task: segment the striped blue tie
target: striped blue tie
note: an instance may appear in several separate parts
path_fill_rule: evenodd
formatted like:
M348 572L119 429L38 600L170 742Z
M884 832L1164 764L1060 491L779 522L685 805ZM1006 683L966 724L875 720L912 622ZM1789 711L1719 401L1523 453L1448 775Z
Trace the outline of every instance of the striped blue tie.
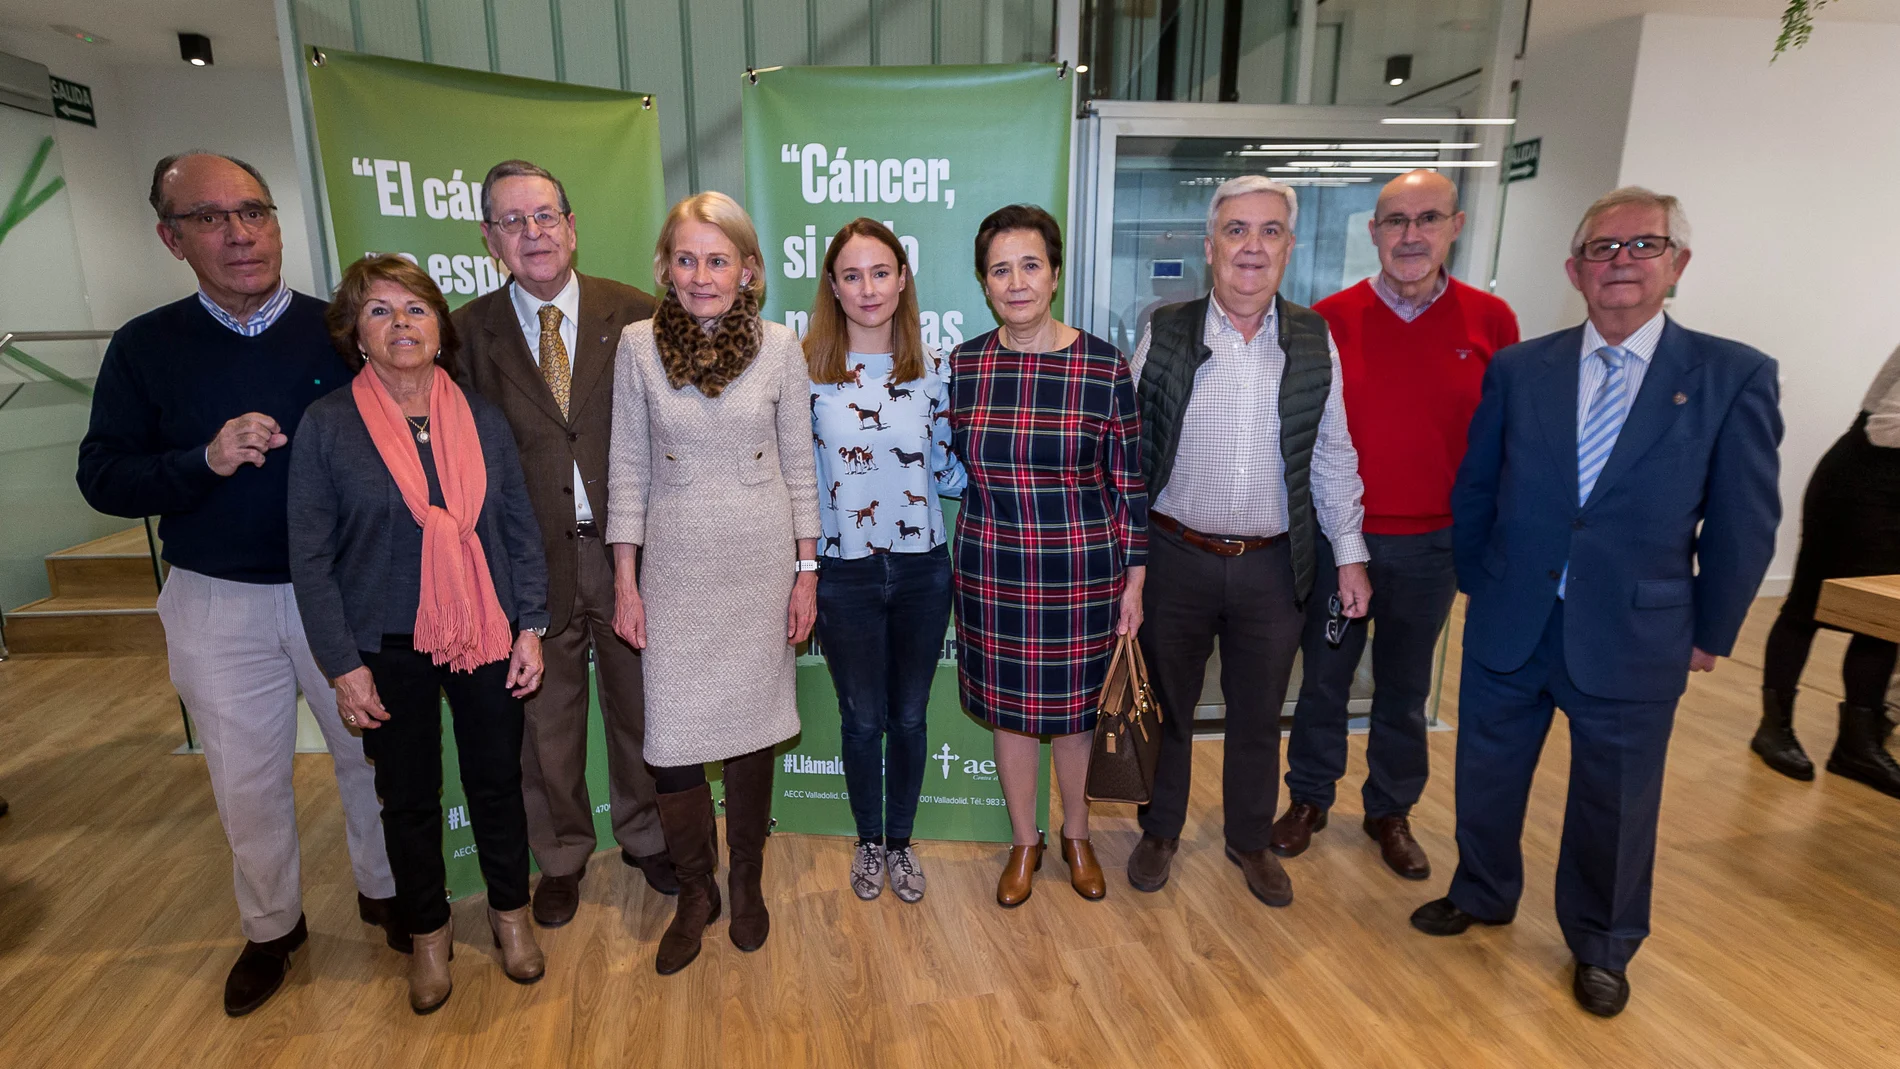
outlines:
M1579 429L1578 440L1578 506L1586 503L1614 447L1627 414L1627 380L1626 373L1628 354L1615 346L1604 346L1591 354L1604 362L1606 370ZM1557 595L1563 599L1567 590L1568 568L1566 563Z
M1615 445L1627 413L1626 396L1626 377L1627 355L1618 347L1606 346L1592 354L1605 362L1606 371L1578 433L1578 471L1579 505L1586 503Z

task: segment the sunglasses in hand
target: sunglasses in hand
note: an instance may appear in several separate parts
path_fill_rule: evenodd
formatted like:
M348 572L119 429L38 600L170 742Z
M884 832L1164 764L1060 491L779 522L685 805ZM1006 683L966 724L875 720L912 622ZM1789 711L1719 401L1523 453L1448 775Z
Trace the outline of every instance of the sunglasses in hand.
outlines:
M1328 645L1333 648L1338 648L1342 642L1350 622L1344 611L1344 607L1337 592L1330 596L1328 604L1329 616L1326 624L1325 635Z

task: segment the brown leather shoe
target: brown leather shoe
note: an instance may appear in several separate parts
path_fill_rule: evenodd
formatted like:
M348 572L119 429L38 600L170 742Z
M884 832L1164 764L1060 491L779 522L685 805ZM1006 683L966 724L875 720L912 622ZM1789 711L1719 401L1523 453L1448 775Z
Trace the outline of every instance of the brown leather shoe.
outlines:
M1414 837L1409 826L1409 818L1404 815L1378 818L1366 817L1362 825L1366 833L1378 842L1384 862L1397 874L1407 879L1422 880L1429 878L1432 871L1425 853Z
M1070 870L1072 887L1083 898L1093 901L1104 899L1106 892L1105 879L1089 839L1073 839L1062 836L1062 856Z
M545 958L536 941L529 919L529 907L503 912L490 907L487 911L488 922L497 947L503 954L504 971L511 980L519 984L532 984L541 979L545 970Z
M1296 857L1308 848L1312 835L1328 825L1328 810L1306 803L1292 803L1285 814L1274 823L1270 831L1269 847L1273 853L1286 858Z
M452 991L452 981L449 966L453 956L453 921L435 931L412 936L413 948L409 974L409 999L412 1010L419 1016L433 1013L447 1001Z
M1145 833L1131 854L1127 864L1127 877L1130 884L1138 890L1151 893L1159 891L1166 883L1170 874L1171 861L1178 849L1179 838L1163 839L1157 836Z
M1225 851L1227 858L1241 869L1249 890L1262 902L1270 906L1282 907L1292 904L1293 894L1290 879L1278 860L1268 850L1240 851L1229 845Z
M584 862L582 868L573 874L558 876L543 873L532 896L532 915L535 922L545 928L557 928L572 921L577 912L580 896L580 883L586 867Z
M1040 868L1045 847L1043 835L1039 833L1037 844L1028 846L1012 845L998 884L997 903L1006 908L1014 908L1022 904L1032 893L1033 873Z
M679 883L670 857L664 849L652 855L637 856L622 848L621 855L623 863L640 871L649 887L658 893L671 897L679 893Z
M384 928L386 944L392 949L405 954L412 953L412 938L401 921L396 898L373 899L359 892L357 898L360 919L365 923Z
M701 952L704 929L721 914L721 898L715 874L717 865L717 829L709 786L703 783L683 792L657 795L662 828L681 887L672 921L664 932L656 952L655 964L658 975L672 975L690 964Z

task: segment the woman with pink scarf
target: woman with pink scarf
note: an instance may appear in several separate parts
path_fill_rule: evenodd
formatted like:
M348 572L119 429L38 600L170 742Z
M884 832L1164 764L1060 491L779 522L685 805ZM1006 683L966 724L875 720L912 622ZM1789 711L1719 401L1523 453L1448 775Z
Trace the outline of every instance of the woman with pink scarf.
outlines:
M500 410L456 385L451 376L458 341L440 290L420 268L399 256L381 254L350 264L327 313L332 341L357 372L354 382L311 405L290 448L289 516L293 585L313 655L336 689L338 714L361 738L372 762L401 919L413 937L409 1003L418 1015L437 1010L450 996L451 923L442 855L441 694L448 697L461 776L488 896L487 924L509 979L525 984L541 979L545 964L529 919L529 858L521 780L523 698L539 687L543 668L540 639L547 623L545 558L512 433Z

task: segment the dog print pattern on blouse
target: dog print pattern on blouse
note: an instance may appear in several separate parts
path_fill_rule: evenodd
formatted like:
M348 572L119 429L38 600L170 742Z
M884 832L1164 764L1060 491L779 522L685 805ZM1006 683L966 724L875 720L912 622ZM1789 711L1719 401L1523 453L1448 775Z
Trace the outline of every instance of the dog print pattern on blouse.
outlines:
M820 554L849 560L884 552L925 552L947 541L939 496L960 496L967 479L963 467L951 451L946 361L936 352L926 352L924 379L900 384L890 383L893 355L851 353L846 361L851 374L843 384L811 384L812 425L819 480L820 516L823 529Z

